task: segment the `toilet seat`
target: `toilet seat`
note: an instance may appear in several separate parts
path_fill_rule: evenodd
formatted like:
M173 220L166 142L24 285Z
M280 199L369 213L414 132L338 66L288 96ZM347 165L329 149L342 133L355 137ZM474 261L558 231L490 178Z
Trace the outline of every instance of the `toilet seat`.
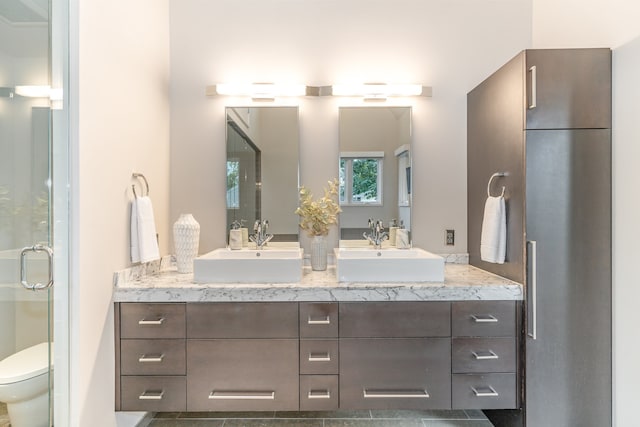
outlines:
M48 343L44 342L18 352L0 361L0 385L6 385L26 380L47 373L49 369L49 352Z

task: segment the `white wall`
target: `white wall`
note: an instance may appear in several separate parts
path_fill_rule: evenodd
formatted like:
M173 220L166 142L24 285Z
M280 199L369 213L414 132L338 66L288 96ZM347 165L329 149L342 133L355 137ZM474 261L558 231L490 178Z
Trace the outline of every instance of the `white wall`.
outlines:
M201 232L212 235L217 246L225 245L224 166L224 106L248 104L246 99L206 98L205 86L221 82L289 81L321 85L342 82L415 82L433 86L434 97L397 101L413 107L414 173L413 237L416 244L439 252L466 252L466 93L497 68L531 43L531 0L503 0L487 1L467 0L304 0L171 0L171 218L175 219L180 212L192 212L201 224ZM338 140L338 106L343 105L363 105L359 100L301 99L300 104L301 160L301 183L317 195L329 179L337 176ZM448 228L456 229L457 245L453 248L444 246L444 230ZM329 236L335 241L337 232Z
M640 253L637 246L640 239L640 205L636 196L640 173L636 164L640 156L640 129L637 124L637 101L640 97L640 44L638 23L640 19L640 3L633 0L566 0L559 2L552 0L534 0L533 17L533 48L576 47L613 47L613 53L613 208L613 316L614 342L613 349L614 371L614 413L615 425L621 427L637 425L636 405L640 398L640 374L637 369L637 362L640 358L640 348L637 337L637 302L640 297L637 274L634 266Z
M71 0L71 88L72 200L72 257L70 318L71 322L71 426L116 426L114 407L114 332L112 294L112 277L114 272L129 266L128 249L129 210L131 175L133 171L144 173L150 183L150 195L154 204L156 224L160 235L161 254L167 254L169 189L169 105L168 98L169 64L168 2L160 0L120 0L105 2Z

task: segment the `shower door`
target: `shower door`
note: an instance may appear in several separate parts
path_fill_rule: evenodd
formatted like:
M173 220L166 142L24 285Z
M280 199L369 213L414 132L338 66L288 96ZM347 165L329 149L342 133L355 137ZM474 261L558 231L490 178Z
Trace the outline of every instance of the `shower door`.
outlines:
M42 410L39 425L52 425L52 318L52 281L53 275L51 228L51 152L50 48L49 2L39 1L5 0L0 6L0 120L0 360L40 343L48 343L48 356L39 361L41 369L33 374L48 377L48 408ZM0 402L0 426L11 417L4 402Z

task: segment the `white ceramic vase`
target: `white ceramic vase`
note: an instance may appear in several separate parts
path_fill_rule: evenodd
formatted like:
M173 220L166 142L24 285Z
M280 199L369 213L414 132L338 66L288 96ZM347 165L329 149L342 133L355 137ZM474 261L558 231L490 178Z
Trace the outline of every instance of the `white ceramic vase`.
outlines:
M173 232L177 271L180 273L189 273L193 272L193 259L197 256L199 244L200 226L191 214L181 214L177 221L173 224Z
M311 255L311 264L312 270L317 271L323 271L327 269L327 247L326 236L321 235L319 236L313 236L311 243L310 249Z

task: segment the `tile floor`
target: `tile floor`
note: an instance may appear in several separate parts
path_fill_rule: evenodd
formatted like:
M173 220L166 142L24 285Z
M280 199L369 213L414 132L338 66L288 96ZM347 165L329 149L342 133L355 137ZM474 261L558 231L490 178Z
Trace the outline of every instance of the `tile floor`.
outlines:
M222 413L218 412L206 413L159 413L150 421L149 427L494 427L481 411L461 411L347 411L325 412L265 412L243 413Z

